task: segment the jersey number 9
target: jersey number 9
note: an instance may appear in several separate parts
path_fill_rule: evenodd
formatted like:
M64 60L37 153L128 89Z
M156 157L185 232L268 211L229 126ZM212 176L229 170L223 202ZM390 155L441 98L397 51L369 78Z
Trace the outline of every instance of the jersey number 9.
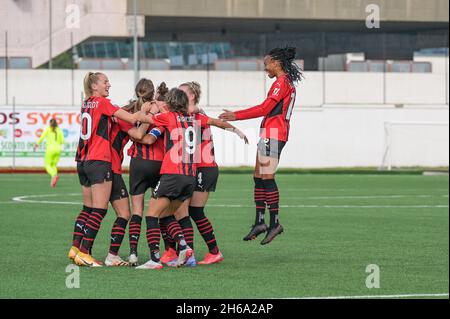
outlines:
M189 154L191 155L195 153L196 145L196 137L195 130L193 127L189 127L185 130L184 135L184 139L186 144L185 151Z

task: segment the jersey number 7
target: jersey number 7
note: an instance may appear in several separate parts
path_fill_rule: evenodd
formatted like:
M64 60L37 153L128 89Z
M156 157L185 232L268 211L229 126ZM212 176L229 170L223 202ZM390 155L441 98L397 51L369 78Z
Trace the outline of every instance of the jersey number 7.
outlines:
M295 102L296 94L294 91L291 95L291 99L286 115L286 120L290 120L293 110Z

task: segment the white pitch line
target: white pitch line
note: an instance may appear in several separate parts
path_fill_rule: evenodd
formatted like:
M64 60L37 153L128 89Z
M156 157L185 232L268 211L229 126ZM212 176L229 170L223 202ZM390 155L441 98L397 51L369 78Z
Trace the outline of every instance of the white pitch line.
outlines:
M370 209L375 208L449 208L449 205L403 205L405 206L397 205L279 205L279 207L284 208L366 208ZM254 205L244 205L232 204L228 205L222 204L207 204L207 207L226 207L247 208L254 207Z
M409 197L418 198L429 198L440 197L447 198L450 196L448 195L438 195L440 194L432 195L416 195L410 194L412 195L382 195L360 196L329 196L309 197L305 197L301 199L371 199L392 198L411 198Z
M368 209L385 208L449 208L449 205L280 205L281 208L366 208ZM15 202L27 203L48 204L75 205L80 205L82 201L78 202L54 201L44 200L34 200L30 198L58 197L62 194L42 194L40 195L27 195L14 197L11 199ZM238 208L251 208L255 205L235 204L209 204L208 207L215 207ZM63 194L66 196L79 196L82 194L76 193Z
M365 208L369 209L386 208L401 208L405 209L420 208L449 208L449 205L408 205L404 206L394 205L280 205L281 208ZM83 202L68 202L40 200L32 200L26 199L32 196L21 196L15 197L12 200L16 202L25 203L48 204L75 205L79 205ZM208 207L240 208L253 208L255 205L223 204L209 204ZM46 197L43 195L34 195L34 197Z
M444 297L449 296L449 293L439 293L437 294L409 294L387 295L374 295L352 296L337 296L315 297L302 297L280 298L282 299L369 299L384 298L388 299L399 298L403 298L424 297Z
M83 202L67 202L59 201L31 200L28 198L33 198L54 197L58 197L62 196L62 194L44 194L42 195L29 195L13 197L12 199L14 202L29 203L50 204L74 205L79 205ZM78 193L70 193L68 194L63 194L63 195L68 196L79 196L82 194Z

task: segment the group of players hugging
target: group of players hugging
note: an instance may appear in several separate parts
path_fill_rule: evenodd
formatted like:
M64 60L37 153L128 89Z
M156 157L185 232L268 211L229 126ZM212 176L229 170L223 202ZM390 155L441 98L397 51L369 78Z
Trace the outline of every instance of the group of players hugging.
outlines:
M93 267L112 266L134 266L138 269L162 269L164 264L172 267L204 265L219 263L225 259L218 247L212 224L205 214L205 208L210 193L215 191L220 171L215 160L211 125L236 134L248 144L247 136L228 122L263 117L257 151L254 178L254 197L256 208L255 222L243 240L252 240L262 233L267 233L261 244L268 244L284 230L279 221L279 191L274 178L282 150L288 140L290 120L296 97L295 83L301 80L302 72L295 62L296 48L285 47L272 49L264 58L265 71L270 78L276 78L263 104L235 112L224 110L218 119L207 116L204 110L199 107L201 88L197 82L187 82L169 90L164 82L156 88L150 79L141 79L135 86L135 99L122 108L113 105L108 98L111 85L106 74L98 72L86 74L84 81L85 99L81 108L81 122L80 137L76 155L77 169L83 196L83 207L75 222L72 245L67 256L77 265ZM117 216L112 228L109 252L104 262L95 259L92 255L93 244L107 211L110 202ZM147 241L150 252L150 259L139 266L138 247L144 213L145 192L150 188L152 192L145 215ZM197 262L194 252L194 231L193 220L209 250L202 261ZM129 194L122 176L123 149L131 139L132 145L127 152L131 158L129 170ZM126 262L118 254L128 225L130 253ZM271 212L269 226L264 219L266 208ZM164 240L164 253L160 255L160 237Z

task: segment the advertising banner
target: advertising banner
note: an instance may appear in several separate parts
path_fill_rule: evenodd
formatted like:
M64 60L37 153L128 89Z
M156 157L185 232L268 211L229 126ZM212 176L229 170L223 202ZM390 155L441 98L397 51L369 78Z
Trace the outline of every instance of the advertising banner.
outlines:
M80 126L80 110L76 107L42 107L44 106L22 107L20 106L13 108L9 106L0 109L0 163L6 159L14 157L18 159L43 157L45 150L45 140L35 152L33 148L46 126L48 126L51 118L55 118L60 128L64 134L64 142L61 154L61 158L67 158L74 159L75 154L78 143Z

